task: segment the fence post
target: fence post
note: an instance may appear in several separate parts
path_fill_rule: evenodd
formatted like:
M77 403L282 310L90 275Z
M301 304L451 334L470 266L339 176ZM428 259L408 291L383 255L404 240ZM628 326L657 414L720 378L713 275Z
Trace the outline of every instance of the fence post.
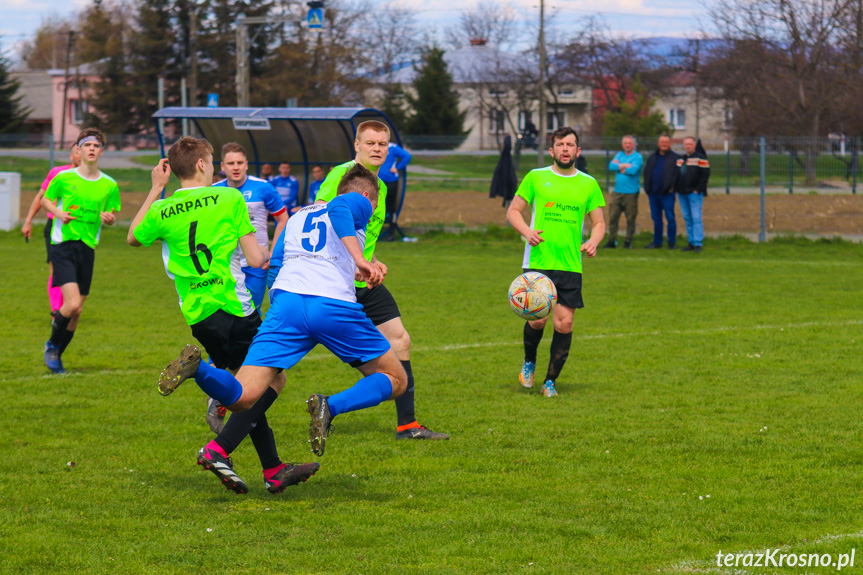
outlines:
M726 150L725 148L726 156L726 195L730 195L730 182L731 164L731 160L730 151L727 144L727 139L726 141Z
M53 132L49 134L49 161L50 165L49 166L49 170L54 168L55 158L55 142Z
M607 148L605 151L606 181L606 192L611 194L610 183L610 172L608 169L610 162L610 152ZM608 146L603 146L606 147Z
M794 153L793 149L789 149L789 194L793 194L793 189L794 167Z
M760 201L761 205L760 224L759 242L762 243L766 242L766 226L765 203L765 182L766 178L765 173L766 169L765 165L766 147L766 142L763 136L760 139Z

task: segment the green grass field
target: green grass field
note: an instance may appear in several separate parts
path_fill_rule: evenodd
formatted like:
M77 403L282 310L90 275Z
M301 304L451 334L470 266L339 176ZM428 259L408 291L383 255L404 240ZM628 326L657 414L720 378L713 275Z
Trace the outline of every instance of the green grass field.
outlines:
M481 573L633 574L638 573L833 573L836 568L717 568L717 554L781 548L783 553L849 554L863 538L861 424L863 246L839 241L780 240L760 245L734 238L711 241L701 256L663 250L605 251L585 265L585 310L578 311L571 355L558 384L560 398L548 399L518 386L522 324L508 309L505 290L519 271L522 246L510 232L425 235L415 244L381 244L377 255L391 267L387 284L396 296L412 340L420 423L454 436L447 442L396 442L394 407L390 404L337 417L318 475L276 497L266 493L254 451L247 441L235 453L236 469L252 490L242 497L224 490L213 475L195 466L195 452L212 437L204 421L205 395L190 381L167 399L156 394L157 373L192 338L180 315L175 290L163 273L159 249L129 248L120 227L106 231L97 252L95 279L78 334L63 358L68 374L50 377L42 364L42 347L49 334L44 248L39 241L25 245L17 233L0 233L4 324L0 341L0 396L4 463L0 469L0 573L462 574ZM357 374L320 349L288 373L288 385L268 415L285 461L315 460L307 445L304 399L312 392L333 393L352 384ZM540 348L540 373L548 357L549 334ZM863 556L857 548L855 566L842 572L860 572Z

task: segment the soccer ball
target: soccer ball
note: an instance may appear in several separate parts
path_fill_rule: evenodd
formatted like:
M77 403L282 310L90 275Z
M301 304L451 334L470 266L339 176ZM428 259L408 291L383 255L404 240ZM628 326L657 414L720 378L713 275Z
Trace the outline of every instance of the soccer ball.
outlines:
M509 290L509 302L512 309L522 320L537 320L548 316L557 300L557 291L552 281L546 276L537 272L527 272L518 276L511 284Z

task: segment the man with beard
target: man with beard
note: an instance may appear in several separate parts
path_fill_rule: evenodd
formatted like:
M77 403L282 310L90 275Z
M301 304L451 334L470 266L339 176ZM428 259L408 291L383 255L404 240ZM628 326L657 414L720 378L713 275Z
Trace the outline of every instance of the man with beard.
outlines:
M552 314L554 332L551 344L549 367L541 390L545 397L557 397L556 381L568 356L572 338L572 326L575 309L584 307L582 296L582 253L593 258L606 231L602 208L605 204L600 188L595 179L576 169L575 162L580 153L576 131L569 127L563 127L553 131L550 152L554 162L551 166L533 170L524 178L507 212L507 221L527 240L522 265L525 271L536 271L548 276L557 288L558 300ZM519 379L525 388L533 388L537 351L548 317L539 320L526 322L524 329L525 358ZM582 244L582 230L585 214L591 219L590 238ZM531 204L532 209L530 226L524 221L522 211Z

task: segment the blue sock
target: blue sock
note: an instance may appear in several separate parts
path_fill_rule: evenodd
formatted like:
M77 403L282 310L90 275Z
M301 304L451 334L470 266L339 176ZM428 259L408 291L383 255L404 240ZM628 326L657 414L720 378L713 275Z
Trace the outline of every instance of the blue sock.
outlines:
M197 370L194 376L196 382L203 391L210 397L218 401L224 406L228 406L236 402L242 394L243 388L239 381L229 372L215 367L206 362L201 361Z
M353 386L328 398L329 409L332 416L378 405L392 396L392 387L389 377L382 373L376 373L361 379Z

